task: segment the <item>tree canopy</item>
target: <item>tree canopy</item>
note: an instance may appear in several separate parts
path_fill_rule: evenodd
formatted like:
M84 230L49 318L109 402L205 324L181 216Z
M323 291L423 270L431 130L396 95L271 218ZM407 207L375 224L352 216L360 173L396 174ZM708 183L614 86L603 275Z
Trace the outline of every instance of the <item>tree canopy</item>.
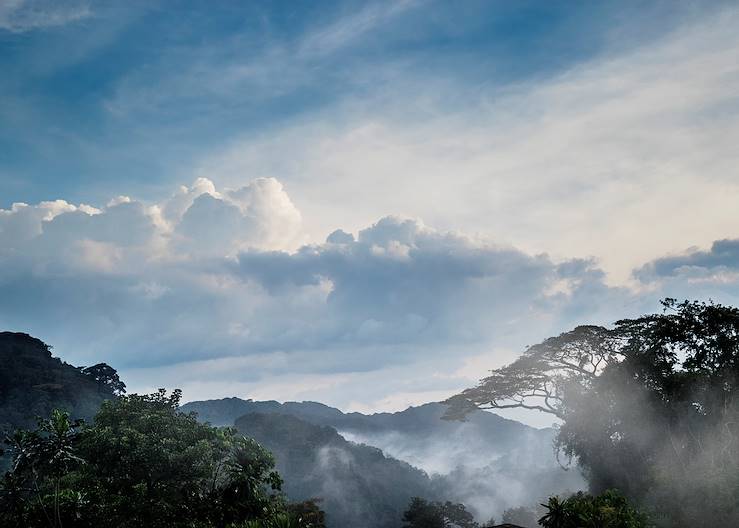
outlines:
M621 343L617 332L600 326L579 326L574 329L530 347L513 363L494 370L475 387L467 389L460 394L448 400L450 407L446 418L462 418L472 409L496 409L521 408L549 413L564 418L563 400L567 387L587 388L608 365L616 363L622 358Z
M541 505L547 510L538 522L545 528L582 528L586 527L599 528L646 528L650 525L647 516L633 508L623 496L616 491L608 490L601 495L594 496L580 492L565 499L557 497L551 497L546 504Z
M5 474L0 490L0 522L3 526L148 527L236 527L252 521L267 527L284 522L294 526L319 528L324 520L314 503L289 508L280 492L282 481L275 470L273 456L253 440L240 435L232 428L219 429L198 423L194 415L179 412L180 391L168 394L161 390L151 395L128 395L104 402L91 425L69 419L68 412L56 411L33 431L20 430L6 440L14 461L11 470Z
M105 363L99 363L89 367L82 367L81 372L90 377L112 394L116 396L120 396L126 392L126 385L121 380L116 370Z
M498 409L516 407L547 412L561 419L557 440L558 451L577 461L588 479L592 491L600 493L612 487L622 490L626 496L653 511L657 520L666 526L711 526L739 524L739 504L735 498L739 485L739 330L739 309L718 304L664 299L663 312L617 321L613 327L581 326L527 349L517 361L495 370L478 385L451 399L449 417L461 417L471 408Z
M448 502L428 501L422 498L414 497L411 501L407 510L403 516L403 528L479 528L478 524L471 513L467 511L463 504Z

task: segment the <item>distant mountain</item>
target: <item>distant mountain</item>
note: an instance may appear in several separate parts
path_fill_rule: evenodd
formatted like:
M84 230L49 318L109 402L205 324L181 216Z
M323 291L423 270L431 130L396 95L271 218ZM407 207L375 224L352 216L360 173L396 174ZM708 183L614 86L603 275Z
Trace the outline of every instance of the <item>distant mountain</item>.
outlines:
M260 414L263 430L258 439L276 454L279 466L284 455L282 437L267 425L271 421L282 424L289 416L322 428L331 427L333 442L338 437L356 447L362 444L380 449L385 455L407 463L427 473L430 487L419 486L413 489L426 489L426 498L439 498L463 502L484 521L494 514L499 518L504 509L521 505L532 505L550 495L583 488L585 483L577 471L565 471L557 464L553 450L554 430L533 428L488 412L473 412L465 422L441 420L447 406L439 403L430 403L399 412L371 414L349 413L315 402L295 402L257 401L228 398L184 404L183 411L197 411L199 419L218 425L242 424L248 430L240 416ZM297 482L305 469L287 463L283 471L286 481ZM328 465L311 467L327 481L333 481ZM314 458L323 447L312 441L307 448ZM326 511L331 518L334 496L323 494L327 501ZM349 484L345 483L336 488L327 488L339 496ZM373 472L367 465L365 473ZM294 499L307 498L297 494ZM386 526L398 526L398 522Z
M330 527L337 528L352 526L366 528L398 528L403 514L413 496L438 497L439 491L426 473L408 464L386 456L380 449L347 441L331 427L313 424L291 415L250 413L237 419L235 425L240 432L255 439L272 451L276 458L278 470L285 480L284 491L292 500L303 500L316 497L322 498L321 507L327 514L327 522Z
M548 443L552 437L552 429L539 430L489 412L479 411L471 413L466 421L441 420L447 407L440 403L430 403L393 413L377 413L369 415L355 412L347 413L317 402L288 402L243 400L238 398L226 398L218 400L195 401L182 405L185 412L196 411L200 420L219 426L233 425L240 416L250 413L269 413L295 416L318 425L326 425L353 435L372 438L392 432L427 441L441 439L450 440L452 436L469 443L470 436L484 438L486 445L495 445L500 449L507 450L521 444L521 435L545 438Z
M237 418L250 413L278 413L301 417L313 423L326 424L349 417L355 417L360 420L367 417L359 413L344 414L339 410L320 403L312 402L287 402L283 404L276 401L261 401L245 400L234 397L221 399L189 402L182 406L182 410L186 412L194 411L198 413L199 419L217 426L233 426Z
M50 347L40 340L23 333L0 332L0 433L18 428L30 428L35 426L36 416L48 417L54 408L66 410L75 418L91 418L97 411L102 402L113 397L113 389L103 380L91 373L87 373L52 356Z

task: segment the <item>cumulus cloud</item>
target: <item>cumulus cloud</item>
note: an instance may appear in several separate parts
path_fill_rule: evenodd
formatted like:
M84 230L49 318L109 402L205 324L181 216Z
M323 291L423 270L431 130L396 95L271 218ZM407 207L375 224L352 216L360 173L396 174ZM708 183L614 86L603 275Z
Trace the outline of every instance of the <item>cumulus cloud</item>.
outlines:
M452 394L484 373L467 365L494 366L510 360L524 347L581 322L602 323L654 309L660 290L645 294L606 285L604 273L593 260L552 258L456 231L439 230L414 218L387 216L353 233L335 228L322 243L302 244L302 217L279 181L260 178L234 189L217 188L210 180L200 179L159 202L119 196L98 207L59 200L30 205L15 204L0 213L0 327L28 331L50 342L67 360L82 364L103 360L121 368L131 388L147 391L161 385L184 387L187 397L244 396L318 399L356 409L393 409ZM690 262L729 264L729 246L718 244L717 258L701 253L684 257Z
M191 187L183 187L170 198L160 203L146 203L123 196L115 197L100 209L85 204L75 205L62 200L42 202L35 205L15 203L7 210L0 210L0 254L24 251L36 256L52 256L68 251L81 242L93 242L121 249L125 248L146 250L149 256L161 256L163 250L167 255L175 257L184 249L193 254L225 256L246 248L281 249L296 247L300 239L301 217L280 183L273 179L258 179L240 188L218 192L212 182L200 177Z
M175 352L176 347L161 351L162 361L174 361L177 353L186 355L200 345L211 323L201 312L219 313L206 306L220 296L227 297L229 278L207 270L243 248L284 249L293 244L300 231L300 216L280 184L274 180L256 180L238 189L217 192L211 182L202 179L163 202L153 203L118 196L99 209L88 205L76 205L60 200L32 205L17 203L0 213L0 288L3 292L0 319L5 327L30 328L58 343L74 343L72 355L101 345L103 353L121 354L120 362L125 363L147 355L143 344L123 352L117 346L136 334L140 340L176 340L178 335L189 335L193 340L185 350ZM234 309L231 302L218 302L224 310ZM115 336L105 334L115 328Z
M147 369L178 371L173 365L202 363L200 386L209 384L207 370L211 368L221 382L229 376L232 383L261 382L268 376L343 376L391 368L404 368L428 361L429 365L454 364L490 345L520 347L531 334L545 336L585 308L592 314L591 297L619 297L602 283L602 273L592 262L577 260L554 261L546 255L535 255L456 232L440 231L411 218L387 216L354 234L335 229L322 244L301 245L301 216L278 180L261 178L234 189L220 189L203 177L164 200L155 202L120 196L99 207L71 204L62 200L31 205L17 204L0 212L0 322L5 327L31 331L52 343L70 360L84 363L102 359L140 374ZM440 376L430 387L399 385L371 395L373 401L406 401L413 392L450 391L465 383L456 377L451 381ZM246 374L237 369L221 367L242 357L261 368ZM368 396L357 394L349 399L360 405Z
M0 239L2 246L7 248L31 239L42 233L42 221L52 221L55 216L62 213L76 211L77 207L62 200L42 202L34 206L23 203L13 203L10 210L0 210ZM97 210L89 209L90 215Z
M593 276L587 263L572 261L555 263L545 255L529 255L510 247L500 247L456 233L436 231L413 219L386 217L359 232L357 238L341 231L332 232L325 244L305 246L295 253L250 251L239 254L235 270L238 275L276 295L283 295L298 288L323 287L327 293L324 307L326 322L314 327L328 334L319 340L382 343L473 341L486 340L496 336L500 342L522 316L548 318L549 309L557 307L559 296L572 297L599 284L602 276ZM561 282L567 282L572 289L566 294L552 287Z
M164 207L168 220L173 226L173 233L177 243L189 252L213 254L219 256L225 253L232 254L240 249L252 248L269 249L293 248L301 237L301 216L279 182L272 178L261 178L237 189L218 192L209 180L200 177L191 188L182 188Z

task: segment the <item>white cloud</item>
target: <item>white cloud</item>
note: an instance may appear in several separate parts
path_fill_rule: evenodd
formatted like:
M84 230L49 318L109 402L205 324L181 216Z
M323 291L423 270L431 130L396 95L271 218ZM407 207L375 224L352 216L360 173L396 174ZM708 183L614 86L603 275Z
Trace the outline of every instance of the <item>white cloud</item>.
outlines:
M104 360L121 369L131 390L149 390L161 385L183 387L187 399L234 395L259 398L316 399L348 409L394 409L452 393L471 384L487 369L511 360L523 347L582 322L602 323L652 310L665 290L658 286L648 295L604 285L604 274L593 261L535 255L476 236L436 229L412 218L386 216L353 234L335 229L324 243L298 246L302 218L282 186L275 180L256 180L232 190L220 189L203 179L160 202L116 198L105 207L77 206L61 200L34 205L16 204L0 214L0 327L30 332L49 342L67 361L83 364ZM732 243L714 246L717 257L705 252L684 258L692 264L727 266L734 255ZM707 286L679 275L669 284L694 293Z
M216 174L227 184L231 174L280 174L306 218L306 228L315 241L340 224L354 232L390 211L423 218L437 227L473 232L481 229L532 253L545 252L558 256L597 256L613 284L627 283L632 267L668 252L732 235L736 223L735 206L739 193L735 167L739 164L739 107L735 95L739 89L739 35L739 11L733 8L695 20L649 45L593 59L555 76L506 87L488 87L423 76L396 63L364 64L355 74L368 81L383 79L360 99L343 99L337 105L282 128L234 141L231 146L210 154L199 163L199 173Z
M739 297L739 238L714 240L707 249L693 247L679 254L666 255L644 264L634 271L634 278L649 289L659 288L675 298L690 297L708 299L729 304L736 304Z
M301 241L301 217L279 182L273 179L258 179L240 188L219 193L208 179L200 178L189 188L184 187L169 199L161 203L148 204L123 196L114 197L101 209L83 204L76 206L63 200L42 202L36 205L16 203L8 210L0 210L0 256L14 255L47 263L56 262L60 268L76 264L121 273L140 268L142 263L160 258L172 258L235 255L240 249L255 248L272 250L296 248Z
M217 193L211 182L199 179L193 187L176 195L173 199L174 207L164 206L165 212L170 213L172 209L187 204L174 228L174 236L177 243L189 252L201 253L222 256L247 248L272 249L294 249L303 240L301 216L279 182L272 178L260 178L240 188Z
M204 194L208 194L216 198L221 198L220 194L216 191L214 183L206 178L200 177L189 187L185 186L181 186L178 191L169 199L165 203L162 208L164 216L169 222L177 223L193 203L196 198Z
M50 341L72 359L87 363L91 354L125 367L166 365L217 358L248 357L279 353L289 356L289 374L338 375L418 362L439 360L456 343L462 343L461 356L468 354L466 347L494 342L522 344L523 335L530 335L529 317L542 336L558 326L564 309L577 311L575 298L602 288L601 274L586 261L554 262L544 255L535 256L458 233L438 231L414 219L386 217L353 235L336 230L325 244L299 246L302 217L279 182L261 178L235 189L218 189L204 178L160 203L118 197L100 209L73 205L61 200L32 206L19 204L0 212L2 276L0 280L0 321L4 327L28 329ZM550 293L552 282L571 280L571 291Z
M61 214L79 211L86 214L96 214L99 210L83 204L78 207L63 200L54 201L44 201L34 205L30 205L23 203L13 203L10 210L0 209L0 243L6 250L11 248L20 249L26 242L42 233L44 223L52 221Z
M379 344L427 343L433 348L445 343L460 341L484 342L495 337L501 343L507 334L520 339L518 326L523 315L540 320L556 321L559 301L573 299L588 289L601 287L602 275L585 262L556 263L544 255L530 256L514 248L502 247L457 233L436 231L413 219L385 217L370 227L360 231L356 239L303 247L297 253L248 251L239 255L235 271L247 281L264 288L273 296L289 296L302 289L319 289L322 283L331 285L325 301L311 317L312 323L300 336L304 343L285 342L285 346L305 346L306 341L317 347L331 347L334 343ZM570 295L558 292L549 297L551 285L563 279L574 279ZM282 337L292 336L289 323ZM389 352L399 359L399 351Z

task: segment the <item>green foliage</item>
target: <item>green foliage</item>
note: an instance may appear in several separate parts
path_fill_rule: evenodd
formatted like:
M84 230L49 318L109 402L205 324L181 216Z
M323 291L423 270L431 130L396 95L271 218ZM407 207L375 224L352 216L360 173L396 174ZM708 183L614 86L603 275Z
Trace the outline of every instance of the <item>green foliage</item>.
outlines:
M463 504L457 504L449 502L430 502L418 497L413 497L407 510L403 516L404 528L446 528L450 527L465 528L478 528L479 526L475 521L471 513L468 512Z
M598 496L593 496L581 492L563 500L557 497L551 497L544 506L546 510L545 515L539 520L539 524L546 528L646 528L650 525L646 516L629 505L627 500L616 491L610 490Z
M54 410L50 419L41 421L35 431L19 431L7 441L13 457L12 470L5 475L0 490L0 526L149 527L217 527L238 526L247 521L257 521L270 528L294 526L320 528L304 518L289 511L280 492L282 481L275 470L273 456L253 440L237 434L234 429L218 429L197 422L194 415L179 412L180 391L169 394L162 390L154 394L122 396L104 403L90 427L71 421L67 413Z
M0 332L0 418L0 438L19 428L33 428L36 424L35 417L51 415L52 410L59 409L68 412L72 419L92 418L104 400L111 398L125 390L125 386L118 378L116 371L104 363L83 370L67 364L51 356L51 347L37 339L23 333ZM0 471L7 469L9 459L0 457Z
M300 502L296 502L288 504L287 509L291 517L298 521L300 526L307 528L326 528L325 512L317 504L322 500L314 498Z
M266 519L258 520L252 520L237 524L232 524L227 528L324 528L325 524L316 524L307 521L290 513L280 513Z
M739 379L739 309L708 303L682 302L666 299L663 313L618 322L613 332L621 341L623 360L607 368L587 389L571 393L564 408L565 420L557 440L563 452L576 459L586 471L594 492L618 486L628 496L656 512L658 521L665 525L726 526L739 524L739 504L736 500L736 491L739 487Z
M62 479L70 470L84 462L75 453L73 444L82 421L71 421L67 412L54 410L50 419L39 420L37 429L33 431L17 431L6 439L6 443L15 455L12 466L13 470L5 475L0 490L1 504L7 508L8 517L15 522L28 522L35 518L43 518L53 526L62 526L62 504L68 500L68 494L62 487ZM30 487L36 490L36 502L31 504L23 491Z
M580 327L528 349L518 361L495 371L479 385L454 399L451 412L466 413L470 407L518 407L536 409L554 414L563 420L557 439L559 452L577 461L595 494L615 487L640 506L654 513L656 523L666 526L739 526L739 426L739 309L716 304L665 299L663 312L617 322L614 328Z
M120 379L117 371L105 363L99 363L90 367L84 367L80 368L81 372L91 378L97 383L115 396L120 396L126 392L126 386Z

